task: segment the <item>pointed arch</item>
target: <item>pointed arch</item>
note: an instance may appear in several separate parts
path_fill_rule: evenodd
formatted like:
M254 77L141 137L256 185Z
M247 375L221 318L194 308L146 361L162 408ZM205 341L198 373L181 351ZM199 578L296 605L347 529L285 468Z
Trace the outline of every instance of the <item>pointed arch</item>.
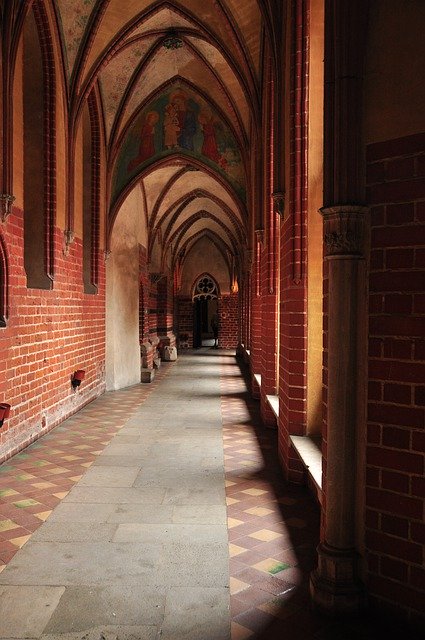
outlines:
M128 195L140 179L151 173L156 169L162 166L176 164L176 166L187 165L189 160L179 153L175 153L165 158L157 160L134 176L131 179L123 188L112 203L109 213L107 240L107 244L109 244L115 220L120 208ZM228 182L223 176L200 160L195 158L190 158L190 165L200 169L215 179L227 192L232 199L242 219L246 218L246 209L244 204L239 196Z
M55 267L54 260L54 238L56 207L56 69L51 30L45 4L40 0L35 0L27 15L23 29L24 43L24 55L28 62L24 66L24 131L25 135L24 164L24 260L27 277L27 286L31 288L50 289L54 278Z
M9 282L9 269L6 248L2 237L0 234L0 327L6 327L9 310L8 288Z
M83 271L84 289L86 293L96 293L98 285L99 257L100 204L100 120L98 100L94 89L89 95L85 111L83 115L83 171Z

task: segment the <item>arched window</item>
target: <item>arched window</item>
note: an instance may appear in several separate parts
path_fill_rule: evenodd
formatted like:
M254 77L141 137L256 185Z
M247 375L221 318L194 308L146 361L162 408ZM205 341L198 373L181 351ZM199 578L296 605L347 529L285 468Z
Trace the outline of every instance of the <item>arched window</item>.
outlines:
M197 348L203 345L203 340L217 337L214 327L215 326L218 333L219 313L218 304L219 294L218 285L209 274L205 273L197 279L193 288L192 298L193 302L193 346Z
M193 296L193 300L212 300L218 298L218 294L217 285L213 279L209 275L205 274L197 281L194 291Z
M48 22L43 2L36 0L26 19L24 27L23 102L24 132L24 264L27 277L27 286L31 288L51 289L54 273L54 243L53 239L56 198L55 193L55 79L53 51Z

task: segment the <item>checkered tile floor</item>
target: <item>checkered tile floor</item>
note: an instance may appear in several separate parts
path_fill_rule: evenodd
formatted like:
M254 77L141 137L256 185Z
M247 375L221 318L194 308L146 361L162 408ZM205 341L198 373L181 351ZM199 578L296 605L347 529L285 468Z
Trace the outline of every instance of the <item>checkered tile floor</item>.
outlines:
M313 568L318 537L319 512L315 503L303 488L287 485L282 479L276 455L277 447L276 432L261 426L258 402L251 399L239 368L230 358L222 357L222 407L229 537L231 610L232 620L232 640L243 640L247 638L282 638L282 619L293 621L304 616L308 597L308 584L309 572Z
M0 572L40 525L67 494L109 442L163 378L172 367L172 363L167 363L156 372L154 382L107 394L96 400L26 449L0 466Z
M382 623L358 618L354 621L332 621L311 611L308 590L309 573L315 564L315 548L318 542L319 512L317 505L304 488L286 484L283 480L277 459L276 432L261 426L258 403L251 398L234 356L220 351L213 353L221 367L222 414L228 514L232 640L284 640L376 640L383 637ZM173 364L169 363L159 370L153 383L134 387L102 396L21 453L0 466L0 572L81 477L97 456L172 368ZM386 640L400 635L395 636L386 628Z

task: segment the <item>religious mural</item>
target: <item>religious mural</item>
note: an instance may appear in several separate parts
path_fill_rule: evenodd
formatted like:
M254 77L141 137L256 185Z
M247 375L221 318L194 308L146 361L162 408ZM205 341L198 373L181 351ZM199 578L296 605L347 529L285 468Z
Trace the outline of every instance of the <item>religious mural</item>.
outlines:
M246 187L243 164L237 143L229 128L212 108L198 96L187 90L178 87L170 90L153 101L143 110L126 135L116 166L113 187L114 200L136 172L155 161L176 152L201 160L223 174L235 189L239 196L244 200Z

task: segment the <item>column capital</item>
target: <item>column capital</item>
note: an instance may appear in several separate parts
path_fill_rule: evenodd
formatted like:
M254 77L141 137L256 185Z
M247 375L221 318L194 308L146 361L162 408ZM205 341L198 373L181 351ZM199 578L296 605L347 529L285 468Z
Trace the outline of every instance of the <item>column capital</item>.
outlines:
M265 229L260 227L259 227L255 229L255 234L257 242L263 246L264 245L265 237Z
M272 199L274 204L274 211L279 215L283 215L285 206L285 192L282 190L278 191L276 191L271 194Z
M364 227L365 217L369 210L368 207L357 205L337 205L339 206L324 207L320 209L324 222L325 257L329 259L344 258L361 259L364 255Z

